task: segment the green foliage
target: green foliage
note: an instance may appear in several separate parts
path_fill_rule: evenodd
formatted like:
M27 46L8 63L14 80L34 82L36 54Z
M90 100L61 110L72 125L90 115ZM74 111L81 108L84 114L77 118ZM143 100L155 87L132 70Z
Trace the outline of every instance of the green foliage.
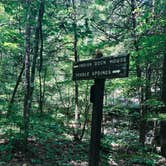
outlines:
M155 109L160 108L164 106L164 103L161 101L155 100L157 99L148 99L150 100L146 100L144 104L149 107L153 109Z
M155 164L154 160L146 158L144 158L141 156L132 156L132 158L129 163L132 164L138 164L148 166L155 166Z
M134 12L129 1L105 0L75 1L76 21L74 18L74 10L71 1L53 0L45 0L45 12L42 24L43 30L43 57L37 59L36 74L34 88L34 93L31 105L30 115L29 138L28 146L29 162L33 165L69 165L87 163L88 146L87 141L90 135L90 129L91 109L89 101L89 90L94 81L82 81L78 83L79 87L79 95L78 99L80 120L81 127L78 129L81 134L84 122L86 131L84 138L85 142L76 143L72 142L73 135L75 98L74 89L74 83L72 80L72 67L74 60L74 53L73 49L74 37L74 23L76 23L77 39L77 52L80 60L91 59L95 54L95 50L99 49L103 52L104 56L117 55L126 53L130 53L130 70L129 77L125 79L118 79L106 81L105 89L107 96L105 99L104 113L108 114L111 113L121 120L116 124L118 132L105 135L102 141L102 159L105 166L112 159L120 164L120 160L125 160L122 165L129 165L136 164L153 166L157 160L157 154L150 153L150 149L143 148L138 142L138 128L140 123L141 115L139 109L146 105L146 116L142 118L148 120L155 119L166 119L165 114L160 114L160 108L165 106L161 101L161 87L163 57L165 53L165 45L166 41L165 28L166 23L164 10L166 5L165 1L161 0L155 2L155 5L150 5L151 1L135 1L135 7ZM25 44L26 6L24 1L17 1L1 0L0 5L0 127L0 164L4 165L17 157L21 160L25 157L23 153L23 110L24 90L25 72L21 77L18 88L11 107L9 105L17 80L24 62ZM31 55L30 60L33 61L35 34L40 0L35 1L31 1L31 19L30 23L31 33L30 37L31 43ZM39 98L41 90L43 91L43 113L39 107ZM40 63L42 60L42 69L40 74L42 82L40 84L39 73ZM141 70L141 77L138 79L138 65ZM133 13L135 16L135 20L136 24L134 28ZM8 112L10 112L10 116L6 117ZM132 130L128 130L131 126ZM1 144L4 139L6 141Z

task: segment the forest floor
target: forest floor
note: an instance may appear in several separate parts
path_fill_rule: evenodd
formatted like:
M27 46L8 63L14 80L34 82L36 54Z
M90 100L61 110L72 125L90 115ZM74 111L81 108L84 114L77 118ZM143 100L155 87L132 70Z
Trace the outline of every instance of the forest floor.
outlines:
M54 119L55 118L45 117L42 121L38 119L32 121L33 127L30 133L30 136L28 142L28 150L25 155L23 152L23 146L20 138L18 133L14 133L10 134L10 139L6 137L6 133L3 136L1 132L0 143L0 166L88 166L89 137L87 132L84 138L88 138L80 142L75 142L72 140L71 133L69 129L64 129L64 126L59 125ZM106 126L105 130L101 145L101 166L166 166L166 159L162 157L149 147L141 147L138 141L138 134L135 130L130 130L127 128L120 128L116 129L116 131L109 126Z

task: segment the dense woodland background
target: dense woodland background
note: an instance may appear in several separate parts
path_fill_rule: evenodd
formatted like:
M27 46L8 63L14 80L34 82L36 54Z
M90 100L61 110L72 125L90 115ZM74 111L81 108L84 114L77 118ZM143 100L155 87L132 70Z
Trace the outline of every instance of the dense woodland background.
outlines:
M124 166L145 166L166 165L166 120L166 41L166 0L34 0L0 0L0 166L12 165L61 166L66 166L79 165L86 166L88 161L88 156L90 132L92 105L89 100L89 92L94 80L73 82L72 79L72 64L81 60L94 58L96 49L99 49L106 56L116 56L130 53L130 69L128 78L121 79L107 80L105 88L101 148L101 166L113 165Z

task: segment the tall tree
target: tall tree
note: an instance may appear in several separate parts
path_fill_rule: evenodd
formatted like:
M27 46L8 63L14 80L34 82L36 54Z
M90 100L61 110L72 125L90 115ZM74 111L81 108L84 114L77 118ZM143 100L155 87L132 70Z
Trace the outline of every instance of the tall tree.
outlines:
M41 115L43 111L44 93L45 95L45 84L46 72L46 68L44 72L43 85L42 82L42 77L43 61L43 34L42 21L41 23L42 19L40 22L39 30L40 42L40 48L39 52L40 56L39 69L39 86L40 90L39 101L39 108ZM43 16L44 12L44 1L41 1L41 6L43 13L41 13Z
M32 97L34 88L35 78L36 69L37 59L39 55L39 42L41 42L40 52L40 60L41 58L40 67L41 69L42 65L42 60L43 44L42 29L42 23L44 12L44 0L41 0L40 3L40 5L38 13L38 17L37 24L35 32L34 48L34 53L32 62L31 77L31 82L30 97L30 102L32 102ZM40 40L41 38L41 41Z
M26 23L25 40L25 82L24 84L25 88L24 103L24 110L23 114L24 122L24 140L25 152L27 148L27 142L29 126L29 119L30 103L30 48L31 50L30 43L31 30L30 23L31 7L31 0L26 0Z
M72 0L73 11L74 13L73 23L74 39L73 45L74 51L74 55L75 63L79 61L77 50L77 44L78 40L77 33L77 20L76 5L75 0ZM75 81L75 129L74 138L75 140L79 140L78 130L79 124L79 115L78 100L78 83L79 82Z

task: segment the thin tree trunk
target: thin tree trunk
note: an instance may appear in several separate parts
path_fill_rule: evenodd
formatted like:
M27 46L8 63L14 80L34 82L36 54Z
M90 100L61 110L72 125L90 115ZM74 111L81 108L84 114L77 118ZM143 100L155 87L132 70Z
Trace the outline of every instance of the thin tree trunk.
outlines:
M55 76L55 81L59 94L60 99L62 104L65 109L66 107L65 103L63 99L62 91L58 84L57 78Z
M42 115L43 111L43 99L42 86L42 78L40 70L39 72L39 92L40 90L39 99L39 107L40 115Z
M79 115L78 100L78 83L79 82L75 81L75 131L74 138L75 140L79 140L78 132L79 124ZM74 36L74 44L73 42L74 48L74 54L75 62L78 62L79 61L77 51L77 44L78 40L77 35L77 24L76 11L76 7L75 0L72 0L73 7L74 13L74 20L73 24Z
M42 24L43 17L44 13L44 0L41 0L40 5L38 16L37 26L36 28L35 35L35 39L34 44L35 42L34 50L34 54L32 63L31 76L31 83L30 98L30 102L32 102L32 99L34 87L35 76L36 68L37 59L38 57L39 43L40 37L39 39L40 35L40 31Z
M30 5L31 1L30 0L26 0L27 13L26 14L26 24L25 41L25 81L24 85L25 87L24 104L24 110L23 114L24 124L24 149L26 153L27 147L27 141L29 130L29 119L30 103L30 32L31 34L30 25L30 14L31 10L30 9Z
M40 114L41 116L43 112L43 108L45 99L45 89L46 83L45 85L46 79L47 70L45 68L43 79L43 84L42 81L42 77L40 71L39 74L39 78L40 90L39 107Z
M66 113L67 126L69 123L69 107L70 103L69 104L65 104L65 102L63 98L61 87L58 85L58 81L57 80L55 76L55 80L57 88L57 89L59 93L60 100L64 109L67 110ZM70 98L70 96L68 101L70 102ZM68 92L69 92L69 91L68 90ZM68 94L68 96L69 96L69 95Z
M164 48L163 53L164 54L163 61L162 77L162 87L161 100L163 101L164 105L162 112L166 113L166 51ZM164 120L160 122L160 137L161 149L161 153L165 158L166 156L166 120ZM166 33L166 29L163 29L164 34ZM166 41L164 42L165 44L166 46Z
M88 114L90 106L89 103L86 103L84 115L85 119L83 125L82 131L79 139L81 141L84 135L86 127L88 120Z
M150 98L151 94L151 72L152 74L151 68L151 64L147 64L146 71L146 81L145 94L145 100L148 100Z
M12 96L9 103L7 115L7 119L10 115L11 111L14 101L17 90L19 85L21 81L22 76L25 68L25 63L23 63L23 65L21 69L20 73L17 79L16 84L14 88Z
M89 99L88 95L88 91L86 91L85 95L85 99L84 104L85 102L85 106L84 119L85 117L84 121L83 126L79 140L81 141L84 135L86 128L86 126L88 122L88 114L90 107ZM85 89L88 89L89 85L87 82L87 88Z
M44 113L43 112L43 108L44 94L45 79L46 75L44 73L43 87L42 89L42 77L41 72L42 74L43 60L43 37L42 22L39 29L40 39L40 57L39 72L39 83L40 89L39 102L39 106L40 114ZM43 11L44 9L44 3L43 5ZM42 90L43 89L43 92Z

